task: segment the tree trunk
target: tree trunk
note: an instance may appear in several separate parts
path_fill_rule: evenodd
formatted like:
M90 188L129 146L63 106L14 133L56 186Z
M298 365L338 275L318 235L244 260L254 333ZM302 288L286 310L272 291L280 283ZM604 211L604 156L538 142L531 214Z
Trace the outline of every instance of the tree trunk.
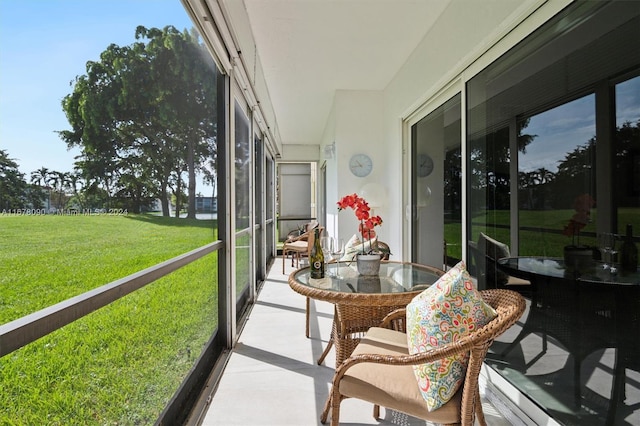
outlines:
M167 194L167 183L162 181L161 186L161 192L160 196L162 212L162 216L164 217L168 217L170 216L169 211L169 206Z
M194 150L194 144L191 139L187 144L187 159L188 181L188 195L187 218L192 219L196 219L196 204L195 200L196 192L196 175L195 171Z
M132 203L133 213L138 215L141 211L142 197L142 190L141 185L137 184L135 186L135 191L133 199L133 205Z
M179 174L178 179L176 184L175 197L176 200L175 205L176 209L174 215L175 219L180 217L180 212L182 207L181 196L181 189L182 191L181 182L181 178Z

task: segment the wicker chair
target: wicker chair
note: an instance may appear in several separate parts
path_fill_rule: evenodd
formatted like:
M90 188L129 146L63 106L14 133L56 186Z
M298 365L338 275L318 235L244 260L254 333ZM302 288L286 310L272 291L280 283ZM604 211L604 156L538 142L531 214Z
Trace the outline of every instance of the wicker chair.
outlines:
M526 296L530 296L532 291L532 286L530 281L509 275L499 270L497 260L502 257L509 257L509 247L505 244L489 237L481 232L477 243L469 240L469 252L471 255L470 270L476 277L478 281L478 289L503 288L514 290L519 292Z
M319 226L318 221L311 221L304 227L305 231L298 235L290 235L284 243L282 250L282 256L283 260L282 269L283 275L285 272L285 261L289 253L293 257L291 258L292 266L298 268L301 255L308 254L313 244L314 230L319 227L321 234L324 228Z
M486 354L494 339L514 324L525 311L525 300L519 293L510 290L493 289L481 291L483 299L497 310L498 316L486 325L455 343L421 354L409 355L405 330L404 309L394 311L386 317L381 326L370 329L349 358L339 365L334 375L331 393L321 417L321 422L325 423L331 410L331 426L339 425L340 405L343 399L351 397L368 401L374 404L374 418L379 419L381 405L385 407L436 423L450 424L473 425L475 416L481 425L486 425L479 394L478 376ZM464 352L470 352L470 357L463 385L453 398L439 409L429 412L417 385L412 366Z
M389 260L391 255L390 248L388 244L379 240L377 242L377 249L382 253L381 258L381 260Z

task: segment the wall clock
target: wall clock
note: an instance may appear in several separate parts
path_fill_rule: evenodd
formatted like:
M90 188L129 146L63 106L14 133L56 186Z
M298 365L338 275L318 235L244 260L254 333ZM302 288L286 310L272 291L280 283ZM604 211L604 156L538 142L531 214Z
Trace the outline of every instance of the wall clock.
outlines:
M372 159L368 155L364 154L354 154L349 161L349 168L352 173L358 177L364 177L370 174L372 170L373 166Z
M417 157L417 162L416 166L417 170L417 177L424 177L429 176L432 172L434 167L434 163L432 159L429 155L425 154L419 154Z

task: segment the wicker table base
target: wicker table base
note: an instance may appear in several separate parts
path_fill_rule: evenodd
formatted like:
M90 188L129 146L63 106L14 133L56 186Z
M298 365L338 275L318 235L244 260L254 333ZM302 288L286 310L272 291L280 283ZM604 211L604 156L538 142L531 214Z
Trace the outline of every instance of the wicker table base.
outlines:
M349 357L368 329L379 324L387 314L399 308L404 308L413 298L443 275L444 271L428 266L396 262L382 262L380 275L376 277L360 277L356 271L344 265L338 277L336 265L329 264L326 278L315 280L309 278L309 268L303 268L293 272L289 277L289 284L293 290L305 296L333 303L335 307L331 339L318 361L321 365L332 345L336 347L336 367Z
M340 304L336 305L336 320L334 320L332 337L334 342L336 354L336 366L342 363L345 359L349 357L353 351L369 328L377 326L381 323L383 318L396 309L406 307L406 303L401 305L385 306L361 306L345 304Z

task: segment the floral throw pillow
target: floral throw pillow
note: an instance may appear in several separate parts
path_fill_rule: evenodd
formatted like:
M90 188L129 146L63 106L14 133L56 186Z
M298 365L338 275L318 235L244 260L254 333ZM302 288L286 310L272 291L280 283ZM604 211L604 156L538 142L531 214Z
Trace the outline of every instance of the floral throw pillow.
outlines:
M480 293L476 290L464 263L460 262L430 287L415 297L407 306L407 336L409 353L414 354L428 351L448 343L455 342L488 323L497 315L494 309L483 301ZM432 411L442 406L453 397L464 379L469 354L461 354L429 363L413 366L419 388L426 402L428 410Z

